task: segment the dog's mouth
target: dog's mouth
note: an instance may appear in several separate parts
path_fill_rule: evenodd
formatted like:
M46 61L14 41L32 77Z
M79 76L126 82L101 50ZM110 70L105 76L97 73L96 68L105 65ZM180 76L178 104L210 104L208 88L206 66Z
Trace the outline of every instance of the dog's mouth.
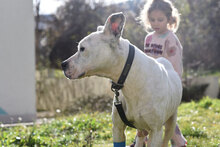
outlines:
M77 76L77 74L73 73L68 73L64 72L64 75L69 79L78 79L83 78L86 74L86 72L83 72Z
M85 77L87 72L85 71L87 70L81 69L83 70L79 70L67 69L68 70L63 70L64 75L69 79L71 80L72 79L79 79Z
M64 75L69 79L71 79L71 78L70 74L65 71L63 71Z

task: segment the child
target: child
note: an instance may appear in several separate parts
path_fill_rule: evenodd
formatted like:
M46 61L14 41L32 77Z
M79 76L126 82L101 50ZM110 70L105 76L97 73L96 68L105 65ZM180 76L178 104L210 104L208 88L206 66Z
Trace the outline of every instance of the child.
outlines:
M169 0L148 0L148 3L145 4L144 8L141 13L141 19L147 31L150 29L154 31L150 33L146 36L144 44L144 52L148 55L154 58L163 57L164 57L169 60L172 64L175 70L178 74L181 79L182 75L182 47L177 37L174 33L178 28L179 22L180 21L179 16L178 10L175 8ZM177 124L176 127L172 140L171 138L172 147L177 147L186 146L187 144L186 140L181 133L178 126ZM147 132L145 131L138 131L136 136L141 137L146 136ZM131 145L132 147L135 143Z

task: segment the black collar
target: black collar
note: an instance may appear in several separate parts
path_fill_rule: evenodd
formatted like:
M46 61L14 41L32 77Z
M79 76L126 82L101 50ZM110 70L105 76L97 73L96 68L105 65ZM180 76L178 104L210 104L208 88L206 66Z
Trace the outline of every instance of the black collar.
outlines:
M130 70L131 66L132 65L135 53L135 49L133 45L129 45L129 52L125 65L121 74L117 83L112 82L112 84L111 88L114 93L115 93L114 100L115 100L114 104L117 110L122 121L128 126L133 127L131 128L136 128L133 124L132 122L128 121L128 120L123 109L122 102L118 99L119 93L118 91L122 88L123 88L124 83Z
M125 64L122 72L117 83L116 83L112 81L112 85L111 87L112 91L119 90L122 88L123 88L124 84L125 81L130 70L131 66L132 65L135 53L135 49L133 45L129 44L129 53Z

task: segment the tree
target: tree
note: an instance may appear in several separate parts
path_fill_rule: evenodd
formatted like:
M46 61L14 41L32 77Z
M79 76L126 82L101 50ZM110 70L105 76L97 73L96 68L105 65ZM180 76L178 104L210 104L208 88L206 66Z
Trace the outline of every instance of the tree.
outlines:
M183 45L184 51L183 50L184 56L184 66L190 68L196 69L201 67L206 70L214 70L220 68L220 52L219 48L220 44L219 39L220 41L220 28L219 30L220 22L220 17L219 0L187 0L179 2L175 1L182 14L181 17L182 19L178 33L179 36Z
M95 12L85 1L86 0L71 0L66 2L64 6L59 8L58 12L58 16L59 22L62 22L60 26L64 29L61 35L56 41L54 45L50 54L50 60L52 64L52 67L59 67L60 63L78 50L76 48L77 46L79 41L84 37L90 33L90 32L95 31L96 27L102 22L100 18L98 13ZM97 9L98 7L94 8Z

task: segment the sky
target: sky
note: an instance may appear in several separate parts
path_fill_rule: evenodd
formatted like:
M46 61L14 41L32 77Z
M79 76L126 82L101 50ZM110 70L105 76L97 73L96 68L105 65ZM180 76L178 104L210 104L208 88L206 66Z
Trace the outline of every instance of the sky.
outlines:
M54 14L56 12L57 8L63 4L63 1L59 0L40 0L40 7L40 14ZM39 0L34 0L33 1L34 6L36 3L36 1L39 1Z
M40 0L41 4L40 2L40 14L54 14L59 6L63 5L63 1L65 0ZM127 1L129 0L94 0L97 2L101 1L105 1L108 4L113 2L114 3L122 2ZM38 0L33 0L34 5ZM88 1L90 0L86 0Z

